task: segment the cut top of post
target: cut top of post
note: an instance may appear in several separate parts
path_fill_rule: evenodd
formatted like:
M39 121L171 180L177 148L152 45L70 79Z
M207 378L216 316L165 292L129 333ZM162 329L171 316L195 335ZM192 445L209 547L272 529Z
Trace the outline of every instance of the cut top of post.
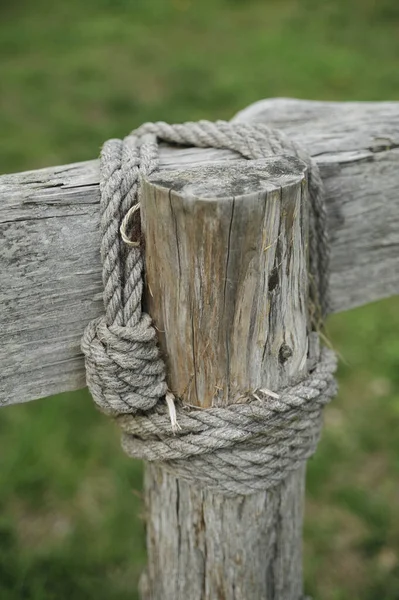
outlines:
M280 383L305 374L306 368L308 323L307 312L308 287L307 276L307 173L305 164L293 157L278 156L259 161L238 160L233 163L172 171L159 171L143 182L142 223L146 246L147 307L157 328L161 347L167 366L169 388L187 404L204 407L217 406L245 400L248 393L260 388L276 389Z

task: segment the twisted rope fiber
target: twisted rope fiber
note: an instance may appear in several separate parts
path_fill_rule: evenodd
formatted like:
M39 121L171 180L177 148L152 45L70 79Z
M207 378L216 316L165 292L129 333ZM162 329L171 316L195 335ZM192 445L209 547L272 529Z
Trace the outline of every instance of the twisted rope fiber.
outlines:
M320 360L315 369L300 383L279 391L278 397L270 396L267 391L257 391L245 398L245 402L223 408L189 409L176 400L178 430L172 427L165 397L168 391L165 376L165 366L157 346L156 332L149 316L142 311L143 275L143 255L139 244L125 245L120 234L121 223L126 224L128 237L135 240L140 239L140 223L137 210L140 200L139 177L152 174L158 168L158 141L190 146L232 149L248 159L261 159L271 155L290 154L302 159L309 167L309 187L311 203L310 236L310 264L311 296L315 306L319 306L322 318L328 311L328 274L329 258L322 185L318 168L305 150L282 133L260 124L255 125L200 121L178 125L169 125L163 122L145 124L122 140L110 140L104 144L101 155L101 254L102 258L105 314L88 324L82 340L82 349L85 356L87 382L94 400L102 411L116 418L123 431L122 446L129 456L157 462L177 475L228 495L249 494L275 486L314 453L321 433L323 406L335 395L336 387L333 375L336 365L335 354L326 348L322 350Z

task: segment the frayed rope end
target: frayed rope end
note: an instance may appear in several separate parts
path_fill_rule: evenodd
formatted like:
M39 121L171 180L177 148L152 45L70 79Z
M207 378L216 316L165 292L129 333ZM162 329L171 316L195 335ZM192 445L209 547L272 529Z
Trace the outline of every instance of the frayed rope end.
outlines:
M168 391L167 392L165 398L167 403L172 430L175 435L179 430L180 432L181 428L177 420L176 410L174 401L175 397L172 392Z

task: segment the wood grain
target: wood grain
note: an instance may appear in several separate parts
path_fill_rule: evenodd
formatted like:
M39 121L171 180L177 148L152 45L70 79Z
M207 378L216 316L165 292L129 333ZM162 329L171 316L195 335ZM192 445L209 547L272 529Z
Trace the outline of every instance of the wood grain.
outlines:
M331 277L332 312L339 312L399 293L399 102L320 102L290 99L270 99L257 102L234 117L236 121L253 122L260 121L281 129L305 146L319 164L325 187L332 252Z
M159 172L143 183L142 217L146 248L146 267L149 307L159 334L164 355L168 357L168 385L185 403L206 408L240 401L247 392L263 386L275 390L307 374L308 360L316 360L316 355L309 356L307 252L308 242L308 204L306 167L299 159L278 157L260 161L239 161L227 165ZM299 600L302 596L302 525L304 469L292 474L278 489L245 497L227 498L179 480L155 466L148 466L145 474L148 567L141 584L143 600L213 600L217 598L228 600Z
M83 361L79 348L81 335L87 322L101 313L101 269L99 253L99 182L98 160L0 177L0 337L0 405L12 404L83 387L85 383ZM238 120L262 121L282 129L305 146L320 164L326 191L332 254L332 309L337 312L399 293L399 103L328 103L280 99L261 101L236 116ZM219 161L237 160L237 156L227 151L169 148L161 148L161 167L174 169L186 165L212 164Z

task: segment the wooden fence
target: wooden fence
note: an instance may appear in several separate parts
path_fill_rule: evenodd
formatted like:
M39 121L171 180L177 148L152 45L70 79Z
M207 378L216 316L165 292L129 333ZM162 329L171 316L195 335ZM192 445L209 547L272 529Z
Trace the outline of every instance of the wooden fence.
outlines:
M261 376L263 385L283 385L303 369L303 355L308 351L307 313L289 301L291 290L306 300L306 171L282 157L251 165L230 151L162 146L160 171L144 182L143 220L146 237L147 280L153 283L147 302L160 330L160 345L170 353L169 377L185 401L205 406L212 402L215 385L225 377L223 338L230 336L232 353L229 368L241 382L251 384ZM86 386L80 339L87 322L102 313L99 219L99 167L97 160L0 177L0 280L1 286L0 405L19 403ZM146 468L147 540L149 563L141 585L143 598L184 599L298 600L302 597L301 532L305 469L293 474L276 491L229 499L199 490L152 466ZM260 121L281 129L306 147L319 164L325 187L332 257L330 286L333 313L399 293L399 103L329 103L282 99L257 102L234 117L241 122ZM268 325L258 325L268 342L267 367L248 351L251 341L242 337L243 328L237 318L238 286L240 276L240 316L245 321L256 285L270 300ZM265 259L248 268L255 246L274 239L274 232L281 227L294 231L297 248L295 267ZM195 285L190 260L194 255L209 274L197 299L190 305L183 291ZM237 193L245 200L234 219L245 219L245 201L252 206L247 238L230 226L230 210ZM271 196L286 204L287 210L271 211L261 233L259 229L259 200L272 206ZM290 360L283 367L277 356L283 339L292 339ZM184 252L175 286L177 264L171 264L177 237ZM216 336L210 336L205 324L225 314ZM212 290L215 301L198 315L198 302ZM283 293L274 296L270 280L278 276ZM179 382L186 382L191 368L195 374L195 384L179 389ZM225 256L235 242L239 237L243 252ZM194 218L201 212L206 231L198 232ZM259 175L270 180L269 190L259 189ZM206 257L202 251L204 234L212 251ZM198 364L183 360L183 356L202 356ZM289 208L296 207L288 220Z

